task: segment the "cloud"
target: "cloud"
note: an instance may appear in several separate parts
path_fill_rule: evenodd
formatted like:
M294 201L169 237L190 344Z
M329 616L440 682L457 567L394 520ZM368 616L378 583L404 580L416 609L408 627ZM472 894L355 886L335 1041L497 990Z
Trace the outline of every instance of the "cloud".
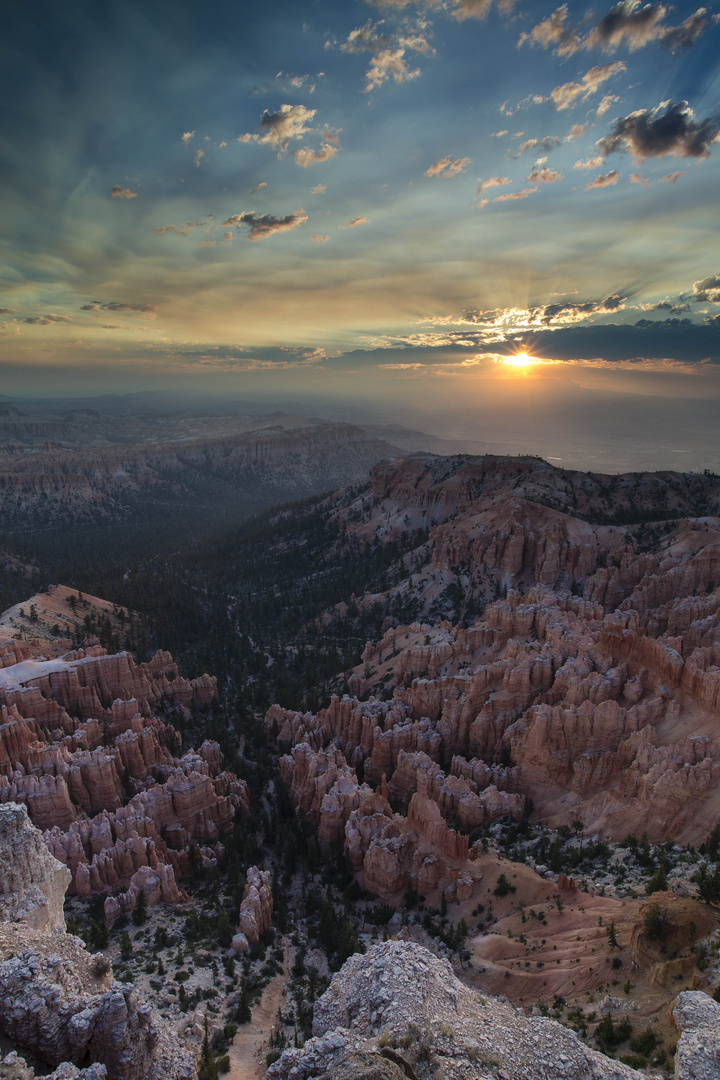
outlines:
M528 197L537 191L537 187L532 187L530 188L526 188L518 192L504 194L493 198L492 202L500 202L520 200Z
M221 223L223 227L234 226L238 228L242 225L247 225L249 229L246 239L253 242L265 239L274 234L295 229L309 219L300 211L280 218L272 215L257 215L253 212L244 212L240 214L233 215L225 221Z
M471 161L468 157L451 160L449 156L436 160L426 171L424 175L430 178L434 177L447 178L461 174L466 170Z
M369 219L363 216L351 220L348 224L344 225L338 226L338 228L343 229L353 228L364 225L369 223Z
M556 137L546 136L540 139L536 138L531 138L520 144L516 153L512 155L515 159L528 150L539 150L548 153L556 147L561 144L561 140Z
M308 109L302 105L293 105L283 104L275 114L264 109L260 122L260 127L264 134L248 133L238 136L238 141L246 143L251 142L257 142L269 145L278 150L278 157L284 152L292 140L299 139L312 130L310 124L316 115L317 109Z
M47 315L26 317L18 320L24 324L37 325L49 325L55 323L68 323L72 322L72 316L68 315L48 314Z
M618 294L612 294L602 301L569 302L546 305L537 310L536 315L538 321L542 326L565 325L583 320L596 315L614 313L625 309L627 297Z
M651 3L641 7L640 0L620 0L593 28L587 37L586 48L598 47L607 51L625 45L630 51L634 51L663 35L663 29L660 24L667 13L667 8L661 3Z
M670 312L676 315L684 313L690 310L689 304L676 304L670 301L663 301L653 305L653 310L664 311Z
M546 48L552 48L556 55L567 57L578 51L582 46L582 39L576 29L567 25L568 11L568 4L563 4L548 17L535 26L529 33L522 33L518 41L518 47L526 42Z
M309 190L311 194L324 194L327 190L326 184L319 183Z
M15 309L8 308L4 307L0 307L0 315L13 314L15 310Z
M615 169L606 174L602 174L595 178L591 183L587 185L585 190L590 190L596 188L603 188L617 184L619 174Z
M610 109L614 103L618 102L621 99L616 95L612 95L608 94L603 96L597 108L596 114L599 119L601 117Z
M633 52L653 42L663 43L671 51L691 46L710 24L711 19L706 8L700 8L677 26L667 25L664 21L670 8L662 3L648 3L641 7L641 0L623 0L616 4L587 33L583 33L581 26L571 26L568 22L568 5L564 4L556 9L553 14L539 23L529 32L521 33L517 46L527 43L551 49L558 56L567 57L581 50L601 49L610 52L622 46Z
M545 163L545 159L539 159L526 179L532 184L545 183L552 183L562 179L562 174L556 171L549 170Z
M492 6L493 0L424 0L424 6L431 9L440 11L445 10L457 21L462 21L471 18L482 19L486 18ZM421 0L369 0L374 6L385 9L404 10L410 6L423 1ZM516 0L499 0L498 7L501 14L506 15L513 10Z
M183 133L181 137L181 142L187 144L191 141L195 134L195 130Z
M491 137L499 138L504 136L508 134L508 129L503 129L498 131L491 133Z
M693 299L702 302L720 303L720 273L700 280L693 283Z
M486 190L493 187L505 186L513 182L507 177L496 176L488 178L482 178L478 180L477 194L481 194Z
M565 138L565 141L568 142L580 137L585 133L589 125L587 123L583 124L576 124L572 125L568 134Z
M576 162L573 167L574 169L585 170L592 170L602 165L604 160L602 156L597 156L584 160L585 161L580 160Z
M477 18L482 19L486 18L492 5L492 0L454 0L454 5L453 16L457 21L462 21L469 18Z
M137 197L138 193L132 191L128 188L124 188L119 185L114 185L111 190L111 198L130 199Z
M593 67L584 74L580 82L569 82L554 88L551 92L550 97L557 110L564 110L579 102L584 102L588 97L597 92L600 86L615 75L626 70L626 66L621 60L606 65Z
M314 242L319 243L327 243L329 239L329 235L325 235L314 233L316 234L311 234L311 238Z
M688 48L692 46L697 38L703 34L709 24L710 18L706 8L701 8L685 19L679 26L667 28L663 35L663 43L672 51L682 48ZM717 19L717 15L712 18Z
M464 343L468 346L509 341L518 332L555 329L585 321L597 315L612 314L626 309L627 296L614 292L603 300L573 301L564 300L560 302L528 308L503 308L487 310L472 309L464 311L460 317L443 317L439 319L425 319L424 322L465 323L480 329L480 335ZM462 332L454 338L458 341L466 332ZM447 336L452 340L453 334Z
M649 182L639 172L635 172L630 175L629 179L632 184L640 185L648 187L650 186ZM598 160L598 164L602 163Z
M196 221L184 223L180 228L173 225L168 225L157 228L154 232L155 235L170 233L174 233L183 236L187 236L195 228L206 222L196 218Z
M339 146L332 144L332 142L325 140L318 149L314 151L306 147L299 148L294 151L293 156L296 163L302 167L305 168L314 163L324 162L333 158L338 152Z
M268 186L268 183L263 181L264 182L259 182L252 191L250 194L255 193L263 188Z
M686 102L671 103L667 101L650 110L639 110L617 120L608 136L598 141L598 148L604 156L614 152L629 152L637 160L668 155L689 158L703 158L709 156L709 148L718 138L720 131L720 115L711 116L700 122L695 120L693 111Z
M666 175L661 178L661 182L667 182L674 185L678 179L684 172L684 170L677 170Z
M199 167L201 160L206 156L204 150L200 149L195 152L194 158L195 167Z
M144 304L121 302L116 301L104 302L98 300L94 300L89 303L81 306L81 311L97 311L102 310L115 312L136 313L148 314L156 312L156 307L148 304Z
M365 92L370 92L378 88L391 79L398 84L420 76L420 70L407 67L407 53L414 52L426 55L434 52L428 41L424 31L425 24L421 23L415 28L408 28L406 32L390 35L380 32L378 25L369 20L366 24L351 31L346 40L337 46L341 51L354 54L371 53L371 59L366 75ZM327 41L325 47L332 47L337 44L333 41Z

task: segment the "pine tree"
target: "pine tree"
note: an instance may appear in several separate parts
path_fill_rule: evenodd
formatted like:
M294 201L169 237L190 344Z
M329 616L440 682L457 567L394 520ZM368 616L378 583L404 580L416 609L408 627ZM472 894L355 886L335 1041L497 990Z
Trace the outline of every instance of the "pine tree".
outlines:
M244 1024L250 1022L252 1015L249 996L244 977L242 980L240 994L237 1009L236 1017L239 1024Z
M147 919L147 902L144 890L141 888L137 897L132 916L133 923L138 926L143 925Z
M203 1041L198 1070L198 1080L219 1080L219 1072L214 1052L209 1041L207 1016L205 1018L205 1028Z

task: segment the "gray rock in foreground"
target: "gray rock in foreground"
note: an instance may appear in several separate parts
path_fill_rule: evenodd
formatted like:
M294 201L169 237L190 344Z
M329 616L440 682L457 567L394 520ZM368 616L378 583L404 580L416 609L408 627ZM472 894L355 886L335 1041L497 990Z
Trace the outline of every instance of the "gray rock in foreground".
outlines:
M685 991L679 995L673 1010L673 1017L682 1034L676 1049L676 1080L718 1080L720 1076L720 1005L704 993L697 991Z
M549 1019L524 1016L509 1005L480 994L458 981L449 964L414 942L393 941L376 945L365 955L357 954L349 959L315 1007L313 1036L302 1049L288 1049L268 1071L268 1080L301 1080L321 1076L330 1080L387 1080L402 1076L424 1080L442 1076L443 1080L639 1080L648 1077L585 1046L570 1030ZM392 1052L392 1061L381 1056Z

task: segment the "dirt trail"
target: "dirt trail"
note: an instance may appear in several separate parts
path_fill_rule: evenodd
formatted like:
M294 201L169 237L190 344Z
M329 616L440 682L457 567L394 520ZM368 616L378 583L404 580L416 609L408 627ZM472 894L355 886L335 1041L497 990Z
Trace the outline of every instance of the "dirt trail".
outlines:
M269 1040L272 1028L276 1026L278 1009L283 1005L285 1000L283 992L288 982L289 958L286 954L282 973L273 977L264 990L260 1003L253 1008L251 1021L239 1027L229 1051L230 1069L226 1076L228 1080L263 1080L266 1074L265 1057L269 1049Z

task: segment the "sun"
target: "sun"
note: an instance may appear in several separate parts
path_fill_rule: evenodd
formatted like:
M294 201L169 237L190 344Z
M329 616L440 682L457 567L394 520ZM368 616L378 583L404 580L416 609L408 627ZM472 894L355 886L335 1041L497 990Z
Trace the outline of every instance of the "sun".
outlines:
M537 359L524 352L519 353L507 356L502 359L502 364L519 369L526 369L539 362Z

